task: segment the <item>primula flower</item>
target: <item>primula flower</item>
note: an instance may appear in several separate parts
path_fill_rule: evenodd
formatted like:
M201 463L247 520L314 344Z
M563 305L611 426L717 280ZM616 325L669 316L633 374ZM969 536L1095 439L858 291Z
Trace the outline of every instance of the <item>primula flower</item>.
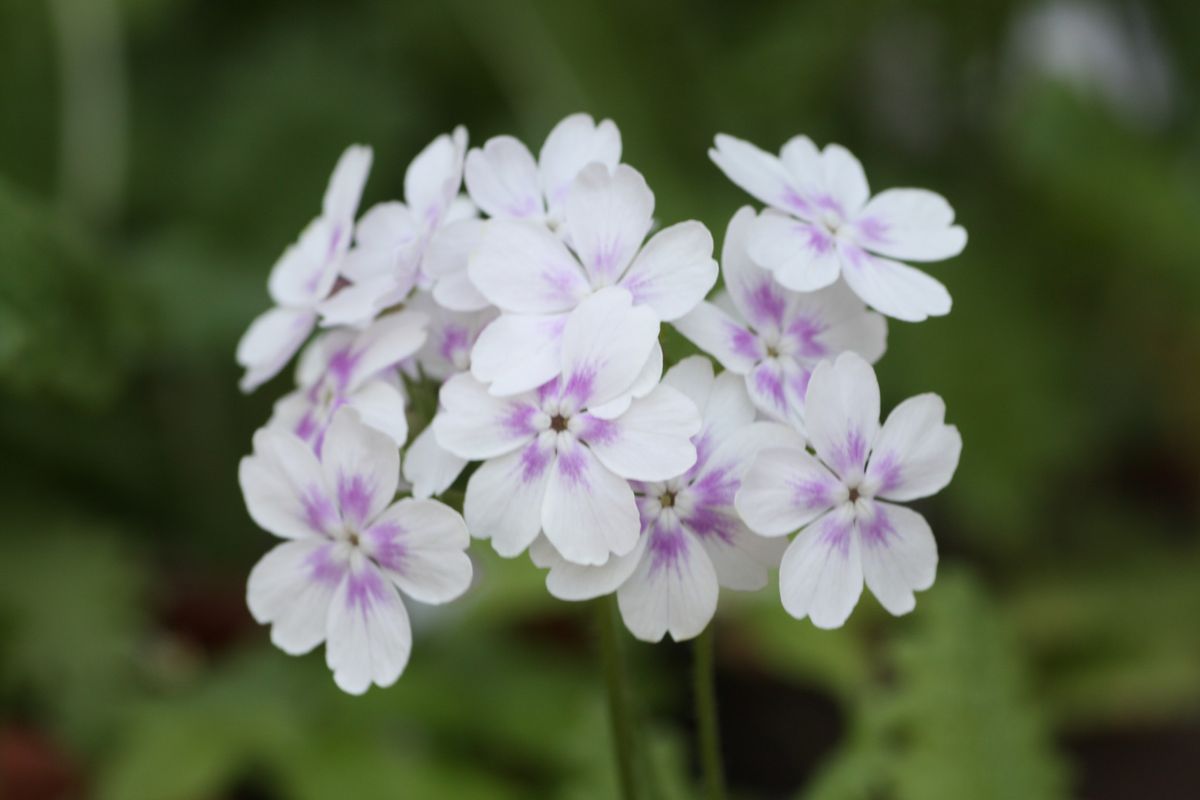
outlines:
M566 117L555 126L546 139L536 162L526 146L512 136L499 136L489 139L482 148L471 149L466 158L465 181L470 197L480 209L492 218L529 220L542 223L551 229L557 229L562 220L565 203L571 183L582 169L592 163L599 163L611 171L620 161L622 146L619 130L612 121L606 119L597 124L590 115L581 113Z
M485 461L469 480L463 509L473 535L491 539L498 553L509 558L523 552L542 530L567 561L597 565L629 552L637 544L640 527L636 501L628 480L664 480L684 472L696 461L696 449L689 439L701 428L698 410L682 393L661 384L611 419L599 418L590 409L628 394L655 345L660 325L649 307L635 306L628 291L610 286L583 301L565 324L558 377L534 391L498 398L469 373L455 376L443 385L440 398L444 410L433 424L439 444L462 458Z
M282 427L310 444L320 453L325 432L337 411L344 406L354 408L366 424L390 436L399 448L407 438L406 403L396 366L419 350L426 340L429 317L420 311L403 310L382 317L361 332L345 329L330 332L315 340L301 357L297 373L298 389L282 398L276 405L270 425Z
M363 325L384 309L403 301L415 285L431 286L437 295L438 275L465 261L465 252L478 238L474 205L459 196L467 137L466 129L460 126L450 134L441 134L415 157L406 171L404 183L405 202L392 201L376 204L363 215L355 230L355 246L347 255L342 273L349 282L319 306L324 324ZM455 298L458 290L469 291L472 303L479 293L456 284L441 289L448 297Z
M585 600L616 591L619 607L627 627L640 639L655 642L667 634L677 641L694 637L704 629L716 611L719 587L748 591L764 588L770 568L776 567L787 543L782 540L757 536L746 527L734 510L734 496L754 455L764 447L779 447L789 442L802 449L805 441L798 433L773 422L755 422L755 411L740 377L727 372L714 379L712 364L699 355L680 362L667 373L662 382L680 391L702 409L703 427L692 439L698 454L695 466L668 481L634 482L642 530L637 546L628 555L610 558L604 566L581 566L563 559L548 539L539 536L529 551L536 565L549 569L546 584L552 595L565 600Z
M809 617L818 628L841 627L856 604L865 583L888 612L900 616L915 607L914 591L931 587L936 573L937 548L928 524L920 514L896 503L932 495L950 483L962 450L959 430L944 423L944 402L935 394L918 395L899 404L880 428L880 391L872 367L855 353L845 353L834 362L824 362L814 371L806 397L807 431L816 456L797 446L762 450L756 458L735 498L736 509L751 529L764 536L783 536L803 527L788 547L780 566L780 590L784 609L797 618Z
M504 314L482 333L472 355L472 373L498 396L532 390L558 375L562 364L561 347L563 329L572 310L593 293L613 285L627 289L637 305L648 307L659 321L674 321L694 308L714 285L718 270L712 255L712 236L700 222L688 221L665 228L643 243L651 227L654 197L640 173L624 164L611 171L601 163L583 168L571 186L564 207L565 242L541 224L524 220L490 219L468 265L470 279L483 295Z
M352 694L363 694L371 684L390 686L404 670L411 648L411 626L400 591L419 602L437 604L455 599L468 588L473 570L465 551L470 539L461 515L437 501L404 499L393 502L398 483L399 455L393 440L364 425L351 408L338 413L326 435L320 460L302 440L284 431L263 428L254 437L254 454L241 460L239 478L249 513L259 526L288 541L274 548L255 566L248 581L247 602L256 621L271 625L271 640L288 655L304 654L325 640L327 662L339 687Z
M250 392L279 373L306 340L316 323L318 306L333 289L351 240L355 215L372 161L372 149L362 146L350 146L341 156L330 179L322 202L322 213L307 226L296 243L290 245L273 267L268 284L269 292L276 306L256 318L237 344L236 360L246 371L239 385L243 391Z
M748 243L750 257L773 272L783 286L798 291L811 291L833 284L840 275L865 302L882 313L901 320L916 321L950 312L951 300L946 288L933 278L894 259L923 262L939 261L960 254L966 243L966 231L953 223L955 213L942 196L923 189L889 189L871 198L861 163L846 149L833 143L820 152L809 138L799 135L786 143L777 158L746 142L727 135L717 135L709 156L732 181L770 207L754 225Z
M481 331L498 313L491 309L468 313L449 311L435 304L427 293L416 293L409 306L427 311L431 318L428 339L415 358L420 376L442 382L469 369L471 349ZM468 461L446 450L437 442L432 421L415 438L404 454L402 477L411 484L413 497L428 497L439 495L451 486L461 473Z
M886 346L887 327L884 317L868 311L860 300L840 283L812 293L793 292L780 286L767 271L752 262L746 252L747 240L757 216L748 205L737 212L729 223L723 247L721 268L726 289L710 302L704 302L674 324L677 329L699 347L714 356L727 370L742 375L754 404L769 417L803 428L803 401L811 373L819 361L853 350L872 363L881 358Z

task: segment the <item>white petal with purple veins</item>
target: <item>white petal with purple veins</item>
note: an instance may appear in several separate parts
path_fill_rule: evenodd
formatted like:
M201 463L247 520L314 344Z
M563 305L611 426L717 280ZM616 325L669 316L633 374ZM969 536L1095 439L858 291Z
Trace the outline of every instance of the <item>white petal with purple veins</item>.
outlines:
M780 360L775 357L763 361L755 366L745 377L746 389L755 406L766 415L781 422L791 422L795 416L791 408L786 383L787 376Z
M512 136L497 136L488 140L481 149L473 149L467 155L464 175L467 188L473 201L490 217L511 218L539 218L544 212L542 194L538 179L537 164L526 146Z
M795 202L799 197L794 179L777 157L762 150L749 142L724 134L716 134L714 147L709 150L709 157L731 181L764 203L785 210L793 211Z
M357 337L353 345L352 367L346 381L348 390L352 391L384 370L393 367L416 353L426 341L429 318L425 313L408 309L382 316Z
M511 395L535 389L559 375L562 369L562 337L568 318L568 314L538 315L502 314L481 332L471 352L471 372L479 380L489 385L489 392L499 396Z
M609 170L614 169L620 160L622 147L621 137L616 125L608 118L596 124L590 114L578 113L566 117L551 130L539 154L539 175L542 188L552 211L565 203L571 183L582 169L592 163L599 163Z
M460 126L450 134L441 134L416 156L407 169L404 183L405 201L419 224L426 229L432 228L445 217L461 185L463 164L466 146L466 130Z
M441 388L439 395L442 408L432 423L438 443L451 452L466 459L485 459L509 453L536 436L535 419L541 412L532 396L525 395L503 398L489 394L486 387L472 376L464 373L451 377Z
M836 281L841 268L835 238L821 226L802 222L769 209L756 220L751 228L747 248L752 259L773 272L775 279L783 286L797 292L811 292L827 286Z
M626 412L633 400L644 396L653 390L659 383L662 377L664 357L661 346L656 342L640 373L628 391L615 399L599 405L593 404L589 409L590 415L603 419L613 419Z
M953 225L954 213L947 201L940 195L923 189L890 189L882 192L870 200L854 222L857 241L870 251L895 259L921 261L937 261L958 255L965 247L967 236L963 227Z
M713 303L702 302L692 311L672 324L678 331L702 350L710 354L727 369L738 374L747 374L767 353L757 336Z
M415 437L405 452L403 464L403 478L412 484L412 495L418 498L426 498L442 494L455 482L468 462L464 459L451 453L437 443L432 424Z
M712 256L713 246L712 235L703 224L693 221L687 221L669 227L655 234L640 252L618 283L632 293L635 303L647 305L654 309L660 320L667 321L679 318L695 307L715 284L718 274L718 267Z
M331 600L345 572L346 563L334 553L335 544L326 540L306 539L278 545L261 558L250 573L247 589L247 604L257 623L271 625L271 641L288 655L299 655L310 651L326 638L327 621Z
M823 361L813 372L806 399L805 416L808 437L819 457L841 477L848 478L856 474L860 477L871 445L879 429L880 398L877 380L871 366L856 353L844 353L833 362Z
M463 518L454 510L437 501L406 499L392 505L381 514L362 535L363 546L385 575L407 595L423 603L440 605L461 596L471 584L472 564L466 553L470 538Z
M841 243L839 249L843 265L843 274L847 283L868 305L885 315L906 321L920 322L931 316L941 316L949 313L952 303L950 296L944 285L925 273L899 262L872 255L856 245Z
M781 597L785 610L797 619L810 618L816 627L828 629L843 625L856 604L862 591L864 580L859 541L847 505L823 517L800 533L790 544L781 561L779 575Z
M618 604L626 625L636 638L655 643L668 633L677 642L699 635L715 614L719 589L716 573L707 554L697 541L680 527L676 518L668 512L647 535L646 551L632 576L618 589Z
M493 219L486 225L481 240L469 258L468 273L472 283L492 303L506 312L541 314L568 311L592 291L581 266L561 241L540 224L517 220Z
M301 440L291 433L265 428L254 434L254 454L242 459L239 466L239 481L250 516L262 528L280 537L297 539L327 535L334 532L340 524L340 517L331 488L312 450Z
M279 373L298 350L311 332L316 322L316 314L306 309L277 308L267 310L254 320L238 343L236 355L237 363L245 368L245 373L239 384L242 392L250 392Z
M858 213L866 203L869 197L869 187L861 163L850 151L838 144L830 144L825 147L821 154L822 184L837 205L840 216L845 219Z
M591 451L567 434L561 434L558 440L558 453L551 470L542 510L542 529L563 558L578 564L599 565L606 563L612 555L625 555L636 545L640 528L640 520L634 496L628 482L608 470Z
M659 323L651 309L633 305L629 292L618 288L606 288L586 299L569 317L563 331L562 354L563 393L580 407L603 404L629 391L634 385L658 341Z
M867 473L877 495L892 500L907 501L935 494L949 483L957 467L962 447L962 438L956 427L944 424L945 404L936 394L923 394L905 400L891 412L875 440Z
M411 649L412 635L408 614L397 590L368 559L357 553L352 558L350 570L337 589L329 608L326 659L338 687L350 694L362 694L373 684L382 687L391 686L405 669Z
M818 518L842 499L838 494L841 484L833 474L801 447L761 448L744 476L735 499L736 509L748 526L762 536L780 536L787 535Z
M711 535L697 537L711 560L721 587L739 591L756 591L765 587L769 579L769 571L778 567L788 544L786 538L772 538L757 536L730 513L731 518L723 536Z
M464 514L470 533L479 538L491 538L496 552L506 557L514 557L526 549L541 530L543 506L554 458L553 437L545 433L541 440L534 440L518 451L484 462L472 475L468 483L464 504Z
M700 429L701 420L695 405L684 395L669 386L661 385L647 396L634 401L627 412L615 420L588 419L578 433L605 467L620 476L632 480L652 481L668 479L680 475L696 462L696 449L690 440Z
M913 592L928 589L934 582L938 560L937 548L929 525L920 514L902 506L876 502L873 506L874 516L858 521L864 574L867 587L893 616L908 613L916 606Z
M354 409L344 408L337 412L325 435L322 451L322 467L328 484L333 491L343 519L347 524L360 528L368 523L393 501L399 482L399 455L397 447L390 437L365 425Z
M615 284L622 275L641 246L652 224L654 197L641 174L627 165L619 165L612 171L600 164L591 164L581 171L571 186L565 209L565 226L571 246L586 270L592 285L596 287Z
M268 279L268 291L277 304L292 307L310 307L326 297L336 281L341 259L347 248L351 236L348 224L340 226L328 219L319 217L310 222L295 243L289 246L273 267Z

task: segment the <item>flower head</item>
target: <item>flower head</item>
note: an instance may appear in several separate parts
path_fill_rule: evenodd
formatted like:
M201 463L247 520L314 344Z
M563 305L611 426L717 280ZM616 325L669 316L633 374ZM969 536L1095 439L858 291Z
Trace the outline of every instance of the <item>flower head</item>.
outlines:
M725 372L714 379L711 363L703 357L691 357L671 368L662 381L691 399L702 412L703 428L691 438L698 454L696 463L684 473L662 481L637 481L632 484L639 508L642 535L630 554L612 558L603 566L581 566L564 559L547 538L536 539L529 553L537 565L548 569L547 586L552 595L567 600L587 599L616 591L619 607L628 628L641 640L657 641L668 634L677 641L693 637L702 631L716 611L719 587L750 591L766 586L769 569L777 565L784 549L783 541L754 535L734 510L734 496L754 455L762 448L791 442L802 449L804 438L780 424L755 421L755 411L740 376Z
M961 438L955 427L944 424L944 402L933 393L912 397L895 408L881 428L879 388L872 368L858 355L846 352L835 361L821 363L813 373L806 399L808 436L816 455L794 446L760 451L735 498L736 508L750 528L763 536L783 536L802 528L789 545L780 567L780 588L784 609L797 618L809 617L820 628L841 627L856 604L864 583L890 613L899 615L914 609L914 592L933 585L938 555L930 528L920 514L895 503L932 495L948 484L960 460Z
M750 207L744 207L731 218L725 237L721 267L726 290L711 302L705 302L674 324L682 334L718 360L729 371L744 376L747 389L756 407L769 416L803 429L803 402L812 370L822 360L853 350L872 363L882 356L886 345L887 323L880 315L868 311L860 300L841 283L808 294L784 289L768 271L756 265L747 255L746 245L757 217Z
M651 310L635 305L624 289L608 288L583 301L565 324L558 377L532 391L498 398L469 373L456 376L444 383L440 397L443 408L433 426L440 446L463 458L485 461L468 482L464 512L476 536L490 537L499 554L512 557L525 550L542 530L566 560L583 564L604 564L613 555L625 555L636 545L640 526L636 501L628 480L662 480L682 473L694 463L697 454L690 440L701 425L697 409L687 398L670 386L658 386L640 398L617 402L629 396L656 345L659 324ZM595 413L598 407L614 413L605 417Z
M461 595L471 582L472 566L464 551L470 541L464 522L455 511L435 501L404 499L393 502L398 483L399 455L393 440L363 424L354 409L339 410L327 432L320 460L304 442L289 432L264 428L254 436L254 454L241 460L239 479L250 516L264 529L287 540L258 561L249 578L247 600L255 620L272 626L271 641L291 655L306 653L325 640L326 659L338 686L349 693L361 694L372 684L390 686L404 670L411 648L411 629L401 592L423 603L445 603Z
M954 212L942 196L923 189L890 189L872 197L861 164L848 150L834 143L819 151L809 138L799 135L786 143L777 158L747 142L723 134L717 136L710 157L732 181L770 207L754 225L748 240L749 256L772 272L783 286L798 291L812 291L833 284L840 275L865 302L885 315L914 322L950 312L951 298L943 285L929 276L894 259L928 262L954 257L964 249L967 237L964 228L953 224Z

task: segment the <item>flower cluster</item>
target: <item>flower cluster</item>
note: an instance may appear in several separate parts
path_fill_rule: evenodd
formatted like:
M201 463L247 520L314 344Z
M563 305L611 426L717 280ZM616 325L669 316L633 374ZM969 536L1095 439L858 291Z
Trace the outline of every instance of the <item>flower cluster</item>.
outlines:
M783 607L823 628L842 625L866 585L894 615L913 609L913 593L932 584L938 554L928 526L918 513L896 504L935 493L950 481L962 443L936 395L912 397L879 424L879 390L871 364L885 353L888 317L914 321L949 311L950 297L938 281L897 260L932 261L958 254L966 238L941 196L910 188L871 196L860 163L843 148L796 137L776 157L723 134L709 155L731 180L768 206L738 210L727 226L718 267L709 230L696 220L659 226L653 193L638 170L624 162L617 125L578 113L555 126L536 157L519 140L501 135L470 151L463 128L437 138L414 159L404 178L404 201L383 202L356 216L373 153L354 145L339 159L317 216L276 263L268 284L275 306L253 322L237 348L248 392L279 374L299 351L295 390L280 399L240 470L241 487L254 522L286 541L264 556L249 577L248 606L283 651L302 654L323 642L337 685L354 694L395 681L407 662L412 635L401 593L423 603L445 603L464 593L472 580L469 538L485 539L504 558L528 553L555 598L582 600L615 593L625 624L641 640L688 639L703 631L715 613L720 589L761 590L778 567ZM659 337L669 324L702 351L667 367ZM410 437L410 399L437 384L436 412ZM461 513L433 497L461 497ZM725 288L706 300L720 277Z

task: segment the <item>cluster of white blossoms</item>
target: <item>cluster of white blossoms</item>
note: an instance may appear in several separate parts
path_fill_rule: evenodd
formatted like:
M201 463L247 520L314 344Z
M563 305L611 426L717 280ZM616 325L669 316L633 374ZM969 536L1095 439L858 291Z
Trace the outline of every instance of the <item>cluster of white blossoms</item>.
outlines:
M871 198L861 165L847 150L796 137L775 157L731 136L718 136L710 157L732 180L769 207L739 209L728 225L718 267L709 230L696 220L660 227L654 218L654 196L640 172L623 162L618 127L578 113L554 127L536 158L519 140L501 135L468 152L464 129L438 137L415 158L404 177L404 201L384 202L356 217L373 153L351 146L337 163L319 214L274 266L268 285L276 306L254 321L237 348L246 392L273 378L299 353L295 390L281 399L240 467L240 483L254 522L286 541L262 558L249 577L248 606L286 653L305 653L322 642L337 685L353 694L394 682L407 663L412 634L401 593L423 603L447 603L471 585L470 537L487 540L502 557L530 556L555 598L582 600L615 593L625 625L641 640L694 638L715 615L720 587L743 591L763 589L777 568L784 608L824 628L843 624L866 585L890 613L904 614L934 578L938 552L922 516L896 503L933 494L950 482L962 444L935 394L904 401L881 426L879 391L872 366L886 347L886 316L913 321L949 312L950 298L941 283L895 259L929 262L958 254L967 238L944 199L921 189L888 190ZM408 426L409 396L439 384L435 416L413 437ZM670 324L706 354L687 357L666 369L659 336ZM432 497L461 496L462 514ZM721 276L725 290L705 300Z

